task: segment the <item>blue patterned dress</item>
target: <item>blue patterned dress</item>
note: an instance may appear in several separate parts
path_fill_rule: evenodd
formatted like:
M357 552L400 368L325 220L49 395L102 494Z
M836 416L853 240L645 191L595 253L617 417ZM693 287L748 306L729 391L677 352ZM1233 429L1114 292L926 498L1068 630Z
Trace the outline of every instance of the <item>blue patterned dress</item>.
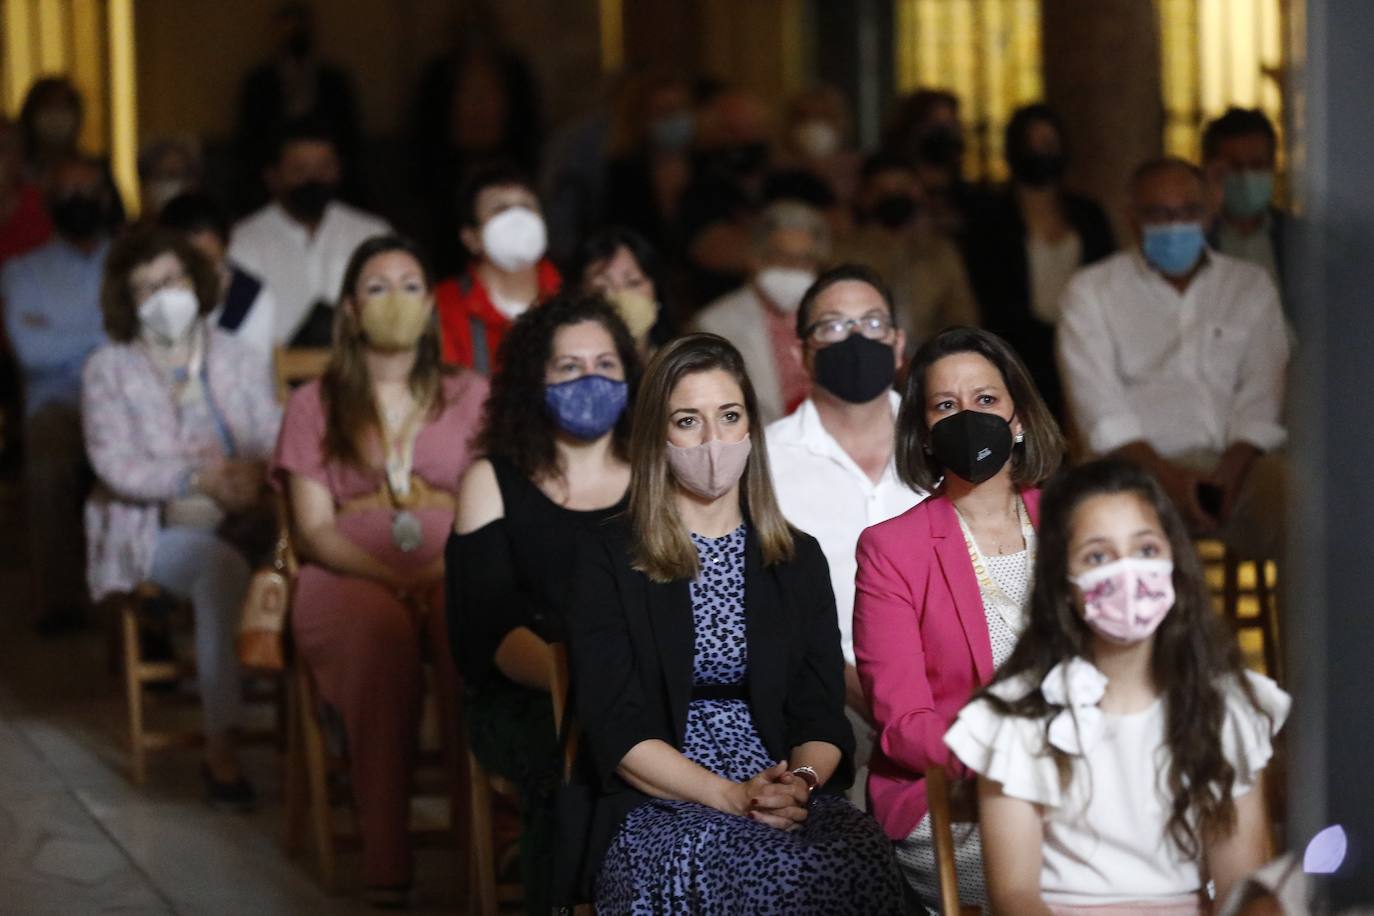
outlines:
M601 916L673 913L714 914L863 914L869 916L901 912L901 881L889 843L877 824L839 795L818 794L801 829L789 832L690 802L652 800L631 811L608 850L596 887L596 909ZM747 669L744 580L745 527L715 540L692 535L703 571L690 587L695 623L695 685L744 685ZM744 781L774 764L756 730L747 701L739 699L694 699L689 706L683 754L727 780Z

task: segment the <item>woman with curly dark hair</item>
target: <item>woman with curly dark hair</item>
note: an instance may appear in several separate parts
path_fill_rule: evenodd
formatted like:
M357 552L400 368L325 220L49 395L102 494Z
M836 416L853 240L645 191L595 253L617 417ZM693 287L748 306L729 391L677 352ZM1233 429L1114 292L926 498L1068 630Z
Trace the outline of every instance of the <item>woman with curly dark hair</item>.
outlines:
M527 913L548 913L553 791L557 784L560 759L547 689L551 644L563 640L563 608L572 584L576 546L585 533L624 510L630 472L628 461L629 411L641 373L634 343L622 320L603 299L565 292L519 318L504 337L478 446L485 456L471 467L462 481L455 530L449 541L449 616L454 652L467 687L466 717L472 749L484 767L515 782L520 788L523 827L521 853Z
M1212 881L1218 908L1238 881L1263 863L1267 822L1259 784L1290 700L1270 679L1244 671L1234 638L1214 615L1205 581L1185 525L1168 497L1148 473L1119 459L1087 464L1059 477L1045 489L1028 628L995 680L963 709L943 740L976 773L989 900L995 912L1067 914L1083 911L1176 914L1214 912L1205 888Z

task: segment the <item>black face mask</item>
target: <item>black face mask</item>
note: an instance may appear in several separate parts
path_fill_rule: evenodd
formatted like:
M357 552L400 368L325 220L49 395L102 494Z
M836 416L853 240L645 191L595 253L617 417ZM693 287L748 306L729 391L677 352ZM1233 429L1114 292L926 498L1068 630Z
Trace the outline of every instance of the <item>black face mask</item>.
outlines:
M287 189L282 196L283 207L296 219L303 222L316 223L321 219L326 208L335 196L336 188L332 183L320 181L310 181Z
M722 177L737 178L754 175L760 172L767 164L769 149L767 143L746 143L715 149L703 153L700 163L705 171Z
M60 234L69 239L84 241L93 238L106 228L107 214L103 201L99 196L87 193L77 193L55 201L51 207L51 217L54 225Z
M880 198L873 206L871 210L872 219L886 228L896 230L904 227L913 221L917 214L918 208L916 201L907 195L895 194Z
M1011 157L1008 164L1015 182L1031 187L1045 187L1056 183L1063 175L1066 165L1066 160L1062 153L1039 153L1029 152Z
M931 429L931 454L947 471L975 485L994 477L1005 465L1011 456L1013 440L1010 424L998 415L974 410L965 410L937 422Z
M928 164L944 168L956 168L961 162L964 150L963 140L957 132L948 128L939 128L931 131L921 138L918 148L919 159Z
M892 345L867 338L858 333L852 333L846 339L818 350L814 358L815 381L820 386L846 402L856 404L868 403L881 395L892 386L895 375L895 361Z

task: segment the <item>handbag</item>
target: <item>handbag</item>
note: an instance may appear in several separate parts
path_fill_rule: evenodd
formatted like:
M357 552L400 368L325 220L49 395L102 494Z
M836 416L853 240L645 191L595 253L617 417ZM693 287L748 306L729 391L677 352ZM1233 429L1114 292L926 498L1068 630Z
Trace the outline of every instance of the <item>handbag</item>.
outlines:
M237 645L238 658L243 667L260 671L281 672L285 667L285 620L290 601L291 584L289 577L288 557L289 549L288 536L284 528L278 534L271 565L254 573L242 607Z

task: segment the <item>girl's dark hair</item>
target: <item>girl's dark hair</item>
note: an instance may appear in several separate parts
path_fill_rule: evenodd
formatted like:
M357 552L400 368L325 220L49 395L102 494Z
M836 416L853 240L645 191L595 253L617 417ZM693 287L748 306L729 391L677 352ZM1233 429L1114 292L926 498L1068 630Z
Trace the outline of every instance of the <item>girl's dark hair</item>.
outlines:
M996 334L968 327L947 328L930 339L916 351L907 369L896 425L895 461L899 476L909 487L932 492L944 473L943 467L929 450L930 433L925 417L927 396L926 375L933 364L944 357L962 353L975 353L987 359L1000 373L1024 430L1024 442L1015 446L1011 458L1013 483L1020 488L1039 486L1057 470L1063 458L1065 445L1062 433L1024 365L1009 344Z
M334 339L330 360L321 379L321 396L327 414L323 447L327 455L364 471L376 470L380 466L379 435L382 425L365 357L366 343L355 309L356 288L367 264L376 256L396 252L411 256L420 267L426 290L432 291L433 277L417 244L399 235L378 235L365 240L353 252L345 270L335 314ZM417 403L429 403L431 419L439 416L445 407L442 380L446 371L441 362L438 321L436 313L416 345L416 359L409 378L409 388Z
M666 265L661 255L643 235L629 227L615 225L602 228L589 234L575 251L568 273L574 287L584 290L590 270L614 257L619 248L627 249L643 273L654 285L659 307L659 316L650 333L650 339L657 344L665 343L675 335L675 317Z
M612 447L617 457L628 462L631 417L642 370L634 341L613 307L599 297L566 290L521 314L504 336L498 352L499 370L492 376L490 394L484 409L483 426L476 445L485 456L504 458L529 480L560 473L555 446L556 427L545 408L544 394L546 366L553 354L554 338L560 328L589 321L599 323L611 336L624 369L629 404L612 432Z
M1103 459L1066 471L1052 480L1043 493L1028 626L992 684L1019 678L1038 685L1055 665L1074 657L1093 658L1094 633L1079 615L1069 579L1071 527L1076 510L1091 497L1124 493L1138 496L1157 516L1172 550L1175 603L1153 636L1152 677L1164 697L1166 722L1164 742L1170 756L1167 784L1172 803L1167 827L1169 836L1185 856L1196 859L1206 838L1226 834L1235 824L1234 790L1236 771L1223 754L1221 740L1227 686L1235 683L1258 712L1262 710L1246 678L1237 642L1212 609L1209 591L1186 525L1157 481L1137 465L1121 459ZM986 700L1002 714L1044 719L1046 726L1060 707L1052 706L1038 689L1010 703L993 694L990 685L974 697ZM1045 751L1053 757L1065 787L1071 775L1071 758L1046 740Z
M219 299L219 277L206 257L189 243L181 233L160 226L148 226L135 229L117 239L112 246L106 260L101 288L101 306L105 333L114 342L124 343L134 340L139 331L138 306L129 283L132 271L167 253L175 254L192 283L199 305L199 314L203 316L213 310Z
M1038 122L1046 123L1053 127L1059 139L1061 151L1067 156L1065 130L1062 118L1046 103L1034 103L1017 109L1007 123L1004 133L1004 156L1009 163L1028 152L1026 136L1031 125Z

